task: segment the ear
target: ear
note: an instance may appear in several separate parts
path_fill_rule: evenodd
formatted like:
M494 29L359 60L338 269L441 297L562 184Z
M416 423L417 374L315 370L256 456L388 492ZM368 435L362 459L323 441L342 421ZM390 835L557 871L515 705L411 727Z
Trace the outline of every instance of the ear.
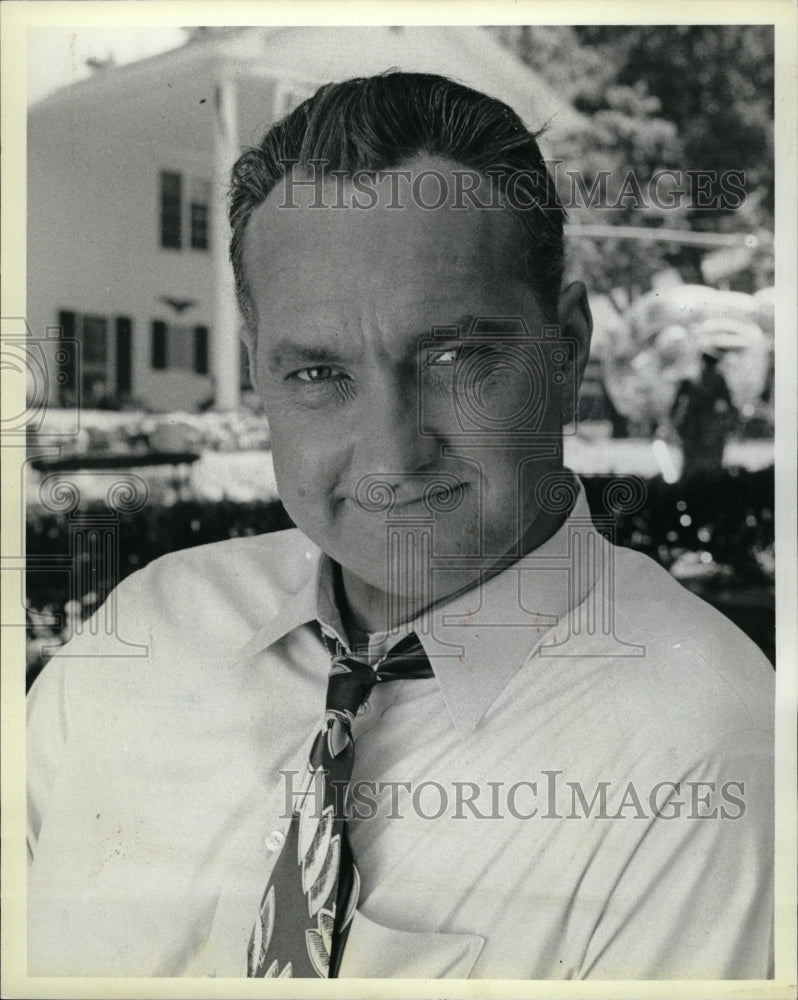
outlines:
M575 342L576 352L573 362L574 366L569 383L579 388L588 362L593 323L585 286L581 281L576 281L565 287L560 294L558 308L558 321L562 337ZM564 407L568 407L568 412L563 411L562 416L565 423L573 421L572 402L564 401Z

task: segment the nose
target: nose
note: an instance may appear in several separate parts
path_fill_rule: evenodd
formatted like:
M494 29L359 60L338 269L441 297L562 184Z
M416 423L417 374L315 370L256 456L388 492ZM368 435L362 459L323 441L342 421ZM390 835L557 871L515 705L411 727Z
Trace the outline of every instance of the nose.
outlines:
M418 395L414 387L406 382L386 381L373 387L364 400L358 416L360 425L351 457L351 471L355 486L367 477L385 482L394 491L399 502L415 498L423 492L424 484L419 481L423 473L431 473L441 466L442 442L438 437L422 431L418 407Z

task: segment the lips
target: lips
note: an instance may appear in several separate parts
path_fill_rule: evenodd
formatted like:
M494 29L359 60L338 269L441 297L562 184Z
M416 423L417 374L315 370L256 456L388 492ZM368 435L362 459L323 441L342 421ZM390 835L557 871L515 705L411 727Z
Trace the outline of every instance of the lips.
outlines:
M398 499L394 506L394 510L407 508L417 504L423 505L427 509L433 512L443 513L456 508L460 505L467 489L467 483L460 482L457 486L450 486L443 484L432 486L419 495L404 499Z
M469 484L453 473L440 471L399 474L393 476L373 474L361 478L353 495L349 494L348 498L365 513L390 514L414 508L422 508L429 514L448 513L457 509L462 503Z

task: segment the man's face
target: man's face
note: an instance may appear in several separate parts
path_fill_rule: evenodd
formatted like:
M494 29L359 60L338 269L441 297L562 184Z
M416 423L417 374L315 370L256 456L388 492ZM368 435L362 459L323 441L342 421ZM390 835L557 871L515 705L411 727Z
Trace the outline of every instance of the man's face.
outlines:
M496 355L482 346L475 378L456 379L464 351L478 349L455 337L419 354L433 327L461 323L465 333L471 317L523 317L531 335L540 337L544 321L536 297L515 263L521 248L518 230L504 210L423 208L406 193L400 209L390 208L391 195L386 181L371 209L311 207L315 192L294 190L295 208L284 207L284 190L280 185L252 215L246 235L245 269L258 325L252 352L253 371L269 420L279 494L294 522L354 579L382 592L417 586L410 577L400 584L387 550L387 518L403 522L430 516L422 497L436 479L445 483L438 497L444 510L434 513L434 555L479 557L486 564L511 551L540 514L534 487L541 476L562 464L559 455L537 458L533 434L490 434L490 428L504 429L519 415L555 442L561 426L562 396L549 385L543 399L529 399L533 386L523 346L514 364L505 339ZM375 510L363 499L375 478L389 482L397 499L392 511ZM451 171L453 164L420 156L402 169ZM450 592L479 577L475 567L445 576ZM477 425L464 428L455 402L478 414ZM329 206L342 199L331 184L323 201Z

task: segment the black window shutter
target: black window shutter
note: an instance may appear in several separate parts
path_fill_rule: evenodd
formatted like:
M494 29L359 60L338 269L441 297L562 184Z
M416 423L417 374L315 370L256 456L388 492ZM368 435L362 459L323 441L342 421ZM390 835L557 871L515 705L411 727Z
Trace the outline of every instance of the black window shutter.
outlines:
M152 324L151 355L151 365L154 370L162 370L166 369L168 365L167 332L167 325L162 321L155 320Z
M78 365L78 356L79 346L73 343L68 345L58 364L58 371L59 400L62 404L66 403L68 395L77 391ZM76 315L74 311L62 310L58 312L58 325L61 329L61 339L74 340L76 333Z
M199 325L194 328L194 371L198 374L204 375L208 374L209 360L208 352L209 342L209 332L207 326Z
M130 317L118 316L116 320L116 390L119 395L129 395L132 389L132 323Z

